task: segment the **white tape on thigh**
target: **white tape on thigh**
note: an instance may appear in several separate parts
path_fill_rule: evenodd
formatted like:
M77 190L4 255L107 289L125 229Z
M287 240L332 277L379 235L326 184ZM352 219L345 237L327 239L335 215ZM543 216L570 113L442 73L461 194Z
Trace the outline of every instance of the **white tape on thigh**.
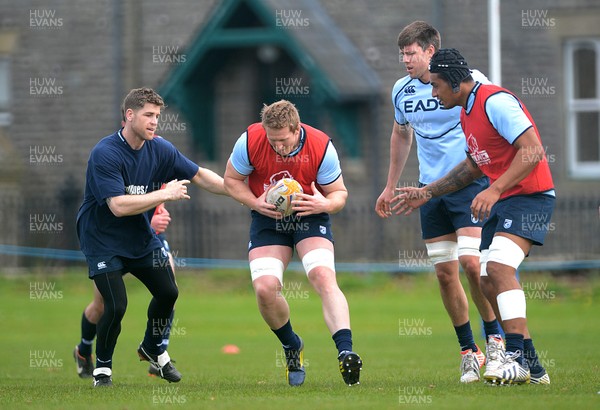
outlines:
M426 247L428 252L428 255L431 261L434 265L440 263L458 260L458 243L451 241L441 241L437 242L431 243L426 243Z
M458 246L458 257L469 255L472 256L480 257L480 253L479 249L481 241L481 239L476 237L464 236L458 236L457 240Z
M525 255L521 248L514 242L508 238L503 236L495 236L492 241L489 248L489 253L487 262L495 262L512 267L516 270L524 259Z
M302 259L302 263L307 276L314 267L323 266L328 268L335 272L335 264L334 255L331 250L322 248L318 248L313 250L306 253Z
M265 276L273 276L277 277L280 283L283 284L283 274L284 266L282 261L276 258L272 257L261 257L250 261L250 268L252 280L253 281L260 277Z
M499 294L497 297L498 310L503 321L518 318L526 318L526 301L524 291L520 289L513 289Z
M487 263L489 255L489 249L486 249L481 251L480 260L480 276L488 276L487 271Z

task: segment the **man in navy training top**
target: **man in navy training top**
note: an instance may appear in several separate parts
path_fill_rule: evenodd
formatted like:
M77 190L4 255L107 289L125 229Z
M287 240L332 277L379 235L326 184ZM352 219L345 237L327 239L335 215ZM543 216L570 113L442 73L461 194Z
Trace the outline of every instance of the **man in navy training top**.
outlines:
M154 90L147 88L132 89L124 99L122 110L125 114L125 127L102 139L92 150L88 162L84 200L77 215L77 227L81 248L88 262L89 274L104 300L105 310L97 325L96 368L93 373L95 386L112 386L112 358L127 304L126 290L122 276L129 271L144 284L153 296L148 308L148 319L144 338L138 349L139 358L148 361L159 369L160 376L170 382L178 382L182 377L172 364L162 340L178 294L178 289L170 266L166 249L151 228L147 212L164 202L188 199L187 185L191 182L212 193L224 195L223 179L212 171L200 167L188 159L166 140L154 136L164 101ZM158 189L169 180L164 189Z

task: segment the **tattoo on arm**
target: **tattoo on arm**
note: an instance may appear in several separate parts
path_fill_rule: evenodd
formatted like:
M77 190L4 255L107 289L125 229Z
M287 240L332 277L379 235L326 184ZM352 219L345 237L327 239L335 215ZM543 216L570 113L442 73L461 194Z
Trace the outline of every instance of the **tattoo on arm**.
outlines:
M466 161L470 161L470 157L468 159L460 163L455 167L445 176L428 186L433 197L441 196L461 189L470 184L475 178L471 168Z

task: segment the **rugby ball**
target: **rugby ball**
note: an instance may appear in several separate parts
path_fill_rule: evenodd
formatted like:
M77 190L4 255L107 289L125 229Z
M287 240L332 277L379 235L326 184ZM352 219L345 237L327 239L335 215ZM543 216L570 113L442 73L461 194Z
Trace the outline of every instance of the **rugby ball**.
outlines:
M292 202L295 198L295 193L302 193L303 191L302 187L299 182L291 178L284 178L272 184L269 188L266 195L266 202L267 202L276 206L276 210L280 212L285 216L289 216L294 212L292 209Z

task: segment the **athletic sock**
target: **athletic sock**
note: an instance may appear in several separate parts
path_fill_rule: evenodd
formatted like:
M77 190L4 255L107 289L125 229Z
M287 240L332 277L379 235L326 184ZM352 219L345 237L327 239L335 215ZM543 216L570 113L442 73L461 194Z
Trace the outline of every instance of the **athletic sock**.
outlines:
M284 349L289 350L291 349L296 350L300 349L300 340L298 336L294 332L290 320L280 328L275 330L272 330L281 342Z
M92 347L93 341L96 335L96 324L91 323L86 317L85 312L82 314L81 327L81 342L78 346L79 353L83 356L90 356L92 353Z
M510 333L506 333L506 353L520 353L516 360L519 364L524 365L524 359L523 355L524 351L524 337L522 334Z
M483 324L486 341L487 342L488 337L491 335L498 334L502 334L502 332L501 328L497 319L493 319L492 321L488 322L484 321L483 319Z
M545 370L539 361L536 350L533 344L532 339L524 339L524 356L526 360L532 374L537 374Z
M339 354L343 351L352 351L352 333L350 329L341 329L331 336L335 343Z
M464 324L459 326L454 326L455 331L462 351L466 351L466 350L470 349L474 352L478 351L477 347L476 347L472 332L470 325L470 321L468 321Z

